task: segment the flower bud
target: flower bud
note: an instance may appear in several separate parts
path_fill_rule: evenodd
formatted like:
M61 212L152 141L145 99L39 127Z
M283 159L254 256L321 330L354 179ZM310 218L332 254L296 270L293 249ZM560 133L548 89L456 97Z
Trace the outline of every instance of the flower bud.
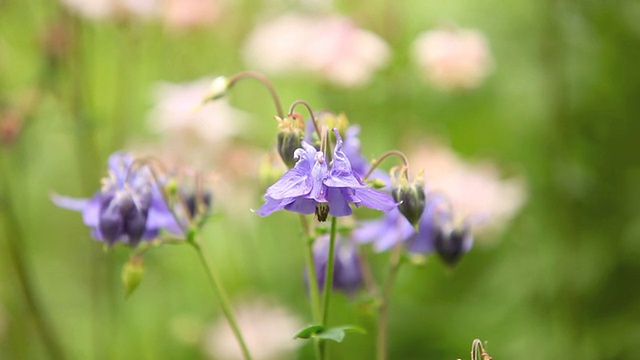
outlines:
M211 207L212 197L211 193L208 191L204 191L199 194L196 192L181 191L187 210L189 213L190 218L208 213Z
M125 297L129 297L138 286L142 279L144 274L144 267L143 262L141 257L137 256L132 256L128 262L124 264L121 276L122 283L125 291Z
M211 85L207 94L203 102L204 103L222 98L222 97L226 96L229 85L229 82L227 78L223 76L219 76L212 81Z
M280 156L288 168L293 168L296 162L294 155L295 150L302 147L301 142L304 136L304 123L299 114L295 114L284 119L276 118L279 121L277 137L277 149Z
M435 235L434 237L436 250L442 260L450 266L454 266L461 258L463 254L470 250L473 240L473 236L468 228L454 229L449 231L438 226L435 230Z
M415 180L413 183L409 184L406 174L406 169L402 169L400 175L400 179L396 182L394 178L394 186L392 189L391 194L394 200L399 203L398 209L412 225L417 227L420 219L425 209L426 199L423 185L421 180ZM422 179L422 177L418 175L418 179Z

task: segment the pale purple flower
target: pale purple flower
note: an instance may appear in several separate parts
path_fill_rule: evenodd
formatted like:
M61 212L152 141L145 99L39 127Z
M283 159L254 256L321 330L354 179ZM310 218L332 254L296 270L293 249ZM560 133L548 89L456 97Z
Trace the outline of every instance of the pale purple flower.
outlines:
M419 220L417 229L396 209L387 213L380 219L365 221L361 222L361 226L352 232L352 238L356 241L362 243L373 243L374 250L381 252L389 249L402 242L409 253L426 255L436 251L447 264L454 265L462 255L471 249L473 242L473 237L471 231L471 222L465 221L460 225L454 224L452 211L448 202L444 197L432 194L427 199L425 208Z
M317 150L306 142L302 142L303 148L297 149L294 155L298 160L294 168L289 170L274 184L266 190L265 203L261 208L255 211L258 215L266 216L276 211L283 209L304 214L316 214L319 221L325 221L328 215L340 217L351 215L352 210L349 204L361 205L381 211L389 211L397 206L389 194L368 187L352 169L349 160L343 151L343 141L337 129L334 129L336 143L331 166L327 163L324 153Z
M158 187L154 182L150 172L144 167L134 171L129 171L134 159L128 154L124 153L115 153L109 157L109 175L103 179L103 188L90 198L74 198L57 195L52 196L52 200L56 205L71 210L82 212L84 224L91 228L93 237L100 241L104 241L111 245L117 242L127 243L134 247L142 240L151 240L157 237L161 228L176 234L182 234L182 230L167 206Z
M463 159L448 147L439 144L435 141L429 141L430 145L426 146L424 141L414 150L409 152L413 165L425 166L424 172L426 193L438 193L446 196L456 214L455 222L459 222L463 219L471 219L474 225L482 224L482 231L488 231L492 230L498 232L506 226L510 219L514 217L527 200L526 181L520 176L505 178L501 175L497 166L492 162L487 160L470 162Z
M335 240L334 257L334 267L332 287L334 289L343 291L348 294L353 294L362 287L364 280L359 257L356 246L353 242L338 235ZM316 274L316 280L321 291L324 287L326 270L328 264L329 246L329 235L323 235L316 239L313 246L314 261Z

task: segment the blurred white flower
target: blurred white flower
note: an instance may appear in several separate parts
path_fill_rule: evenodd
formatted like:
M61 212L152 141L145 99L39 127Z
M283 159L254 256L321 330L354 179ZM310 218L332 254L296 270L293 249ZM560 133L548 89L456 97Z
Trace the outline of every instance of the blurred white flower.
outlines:
M62 4L66 6L71 11L76 13L81 16L96 20L114 17L128 16L139 17L149 17L155 14L160 4L161 0L60 0Z
M249 303L239 304L235 307L237 320L248 348L255 360L280 360L293 358L296 348L304 343L294 340L293 335L302 328L303 324L299 318L285 307L272 305L264 300L257 300ZM204 338L204 350L210 358L220 360L230 360L243 359L240 348L228 325L226 319L222 318L211 327Z
M169 28L176 30L182 30L200 27L208 25L218 20L221 10L221 0L165 0L162 12L162 16L165 23Z
M473 221L477 221L487 229L500 229L513 217L525 202L527 197L524 179L517 177L502 179L496 167L489 162L467 163L462 160L448 148L435 145L431 146L422 146L413 151L410 157L412 165L416 170L425 167L426 191L443 194L449 199L457 218L462 219L467 218Z
M166 144L176 156L192 160L207 157L205 153L215 153L225 146L230 138L239 134L244 128L249 116L245 113L230 106L224 98L202 104L203 99L207 96L213 79L202 79L193 82L180 84L162 83L156 86L155 93L156 102L148 117L148 124L151 129L161 135Z
M416 62L426 77L438 88L444 90L469 89L477 87L486 76L491 68L492 60L489 47L485 36L479 31L467 29L438 29L421 33L413 43L413 55Z
M335 15L316 17L294 14L286 14L270 21L258 25L249 36L244 48L244 60L250 66L272 74L304 72L314 74L338 85L348 87L360 86L366 84L374 72L387 64L390 57L390 51L387 44L379 37L373 33L359 28L348 18Z

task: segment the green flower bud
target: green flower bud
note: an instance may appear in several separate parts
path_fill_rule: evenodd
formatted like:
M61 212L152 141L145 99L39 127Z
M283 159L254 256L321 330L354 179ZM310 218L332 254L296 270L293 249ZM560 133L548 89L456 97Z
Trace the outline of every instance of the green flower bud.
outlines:
M142 279L144 274L144 268L142 258L138 256L132 256L127 263L124 264L121 276L122 282L125 292L125 297L128 298L138 286Z
M396 182L394 178L394 186L392 189L391 194L394 200L399 203L398 208L399 210L411 224L417 227L424 210L426 202L426 198L422 181L417 180L409 184L406 174L406 169L402 169L400 175L400 179ZM422 175L417 177L422 180Z
M277 137L277 149L281 158L288 168L293 168L296 162L294 155L295 150L302 147L301 142L304 136L304 122L298 113L284 119L276 118L279 121Z

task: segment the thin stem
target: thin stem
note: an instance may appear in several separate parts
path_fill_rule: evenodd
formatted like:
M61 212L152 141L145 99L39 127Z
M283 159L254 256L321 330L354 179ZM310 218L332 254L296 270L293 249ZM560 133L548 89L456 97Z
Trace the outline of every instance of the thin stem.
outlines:
M401 264L401 258L402 244L398 243L395 247L391 256L389 270L383 292L383 298L382 298L379 310L379 317L377 347L377 360L386 360L387 358L388 329L389 305L394 283Z
M330 237L329 250L326 268L324 287L324 294L322 324L323 328L327 328L329 317L330 301L332 289L334 270L335 241L336 237L337 221L336 217L332 215L331 224ZM324 359L325 351L325 344L323 341L320 345L320 354L322 359Z
M307 217L300 213L300 220L304 231L305 251L305 263L308 279L313 323L320 323L321 319L320 304L320 298L319 289L316 276L316 270L313 254L313 245L314 237L311 231ZM320 341L318 339L314 339L314 351L317 360L321 359Z
M309 225L306 216L301 214L300 217L305 236L305 264L308 277L312 315L314 323L320 323L321 319L319 289L315 273L315 265L313 255L313 235L311 234Z
M271 96L277 112L280 118L284 118L284 112L282 107L281 102L273 85L267 77L262 74L258 72L250 71L243 71L232 76L228 79L228 83L227 88L229 89L239 81L243 79L250 78L257 80L265 86L269 92Z
M363 275L363 279L365 284L365 286L370 295L376 298L379 296L379 290L374 278L371 267L368 260L368 254L364 252L364 247L358 247L358 250L360 258L360 269Z
M314 126L314 128L320 139L322 136L321 132L314 113L309 103L304 100L295 100L291 105L289 109L288 115L292 117L294 110L297 105L302 105L307 108L307 109L310 114L312 122Z
M243 338L239 327L231 309L230 302L222 286L217 274L208 263L200 246L194 241L188 242L192 245L196 252L201 263L204 268L211 286L215 293L219 301L223 313L230 326L233 333L241 348L245 360L252 360L247 346Z
M363 178L363 180L366 180L371 174L382 162L384 160L389 157L393 155L399 156L403 161L406 168L409 168L409 161L405 154L397 150L391 150L386 152L376 160L374 162L369 170Z

